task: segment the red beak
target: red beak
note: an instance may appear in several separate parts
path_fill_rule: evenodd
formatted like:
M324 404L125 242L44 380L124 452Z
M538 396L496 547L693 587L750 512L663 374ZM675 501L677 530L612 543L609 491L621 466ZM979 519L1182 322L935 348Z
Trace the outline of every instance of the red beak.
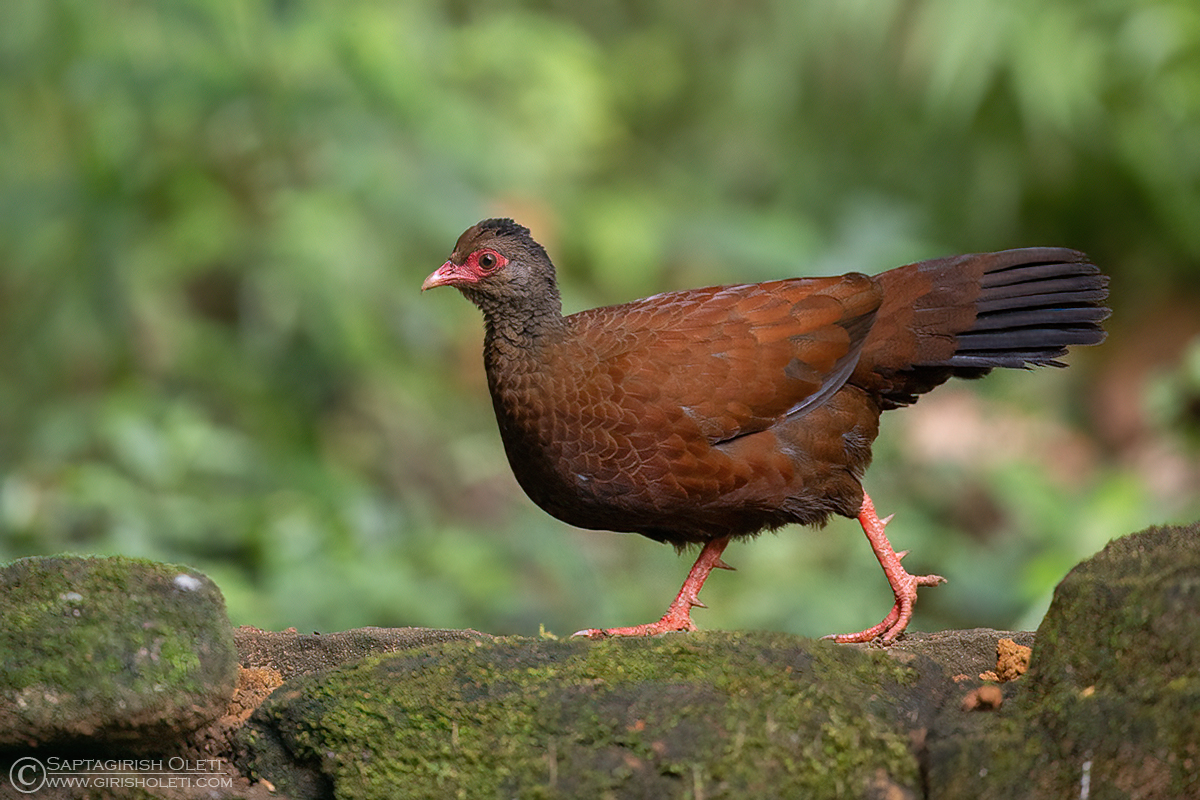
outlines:
M428 276L423 283L421 289L422 291L441 286L459 286L478 282L478 276L464 265L458 265L448 260L439 268Z

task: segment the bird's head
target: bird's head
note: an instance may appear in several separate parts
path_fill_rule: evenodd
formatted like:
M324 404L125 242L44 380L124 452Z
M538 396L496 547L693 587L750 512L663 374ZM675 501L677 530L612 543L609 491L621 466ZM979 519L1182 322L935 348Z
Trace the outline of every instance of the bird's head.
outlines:
M550 302L557 306L558 298L554 268L545 250L531 238L529 230L510 219L487 219L471 227L460 236L450 257L443 265L425 279L421 290L442 286L453 286L486 312L498 306L513 307L532 302L536 304Z

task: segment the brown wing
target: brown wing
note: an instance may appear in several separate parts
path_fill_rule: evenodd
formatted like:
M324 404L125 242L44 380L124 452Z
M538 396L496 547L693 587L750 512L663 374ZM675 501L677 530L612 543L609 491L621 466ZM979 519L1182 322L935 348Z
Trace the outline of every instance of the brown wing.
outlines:
M593 363L595 383L607 387L616 403L641 409L646 413L676 416L676 411L694 422L711 445L768 428L785 416L800 414L820 404L844 384L854 367L883 295L874 280L860 273L833 278L797 279L702 289L658 295L628 304L585 311L570 317L578 346Z

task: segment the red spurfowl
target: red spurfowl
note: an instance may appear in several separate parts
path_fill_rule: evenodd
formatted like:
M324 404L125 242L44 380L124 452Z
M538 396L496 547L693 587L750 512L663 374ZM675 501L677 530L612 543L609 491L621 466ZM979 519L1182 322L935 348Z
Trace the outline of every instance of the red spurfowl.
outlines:
M832 637L841 642L895 639L909 623L918 587L940 584L941 576L907 574L861 484L882 411L906 405L951 377L978 377L997 367L1059 366L1068 346L1101 343L1108 279L1081 253L1061 248L1034 248L952 257L902 266L872 277L860 273L678 291L563 317L553 264L527 229L507 219L489 219L462 233L449 260L425 280L422 289L453 285L482 310L485 320L484 362L506 456L519 483L532 500L556 518L578 527L633 532L682 548L695 542L704 546L679 594L660 621L646 625L579 632L590 636L651 634L694 628L690 615L700 588L730 540L791 523L821 525L832 512L859 520L894 592L896 604L881 623L858 633Z

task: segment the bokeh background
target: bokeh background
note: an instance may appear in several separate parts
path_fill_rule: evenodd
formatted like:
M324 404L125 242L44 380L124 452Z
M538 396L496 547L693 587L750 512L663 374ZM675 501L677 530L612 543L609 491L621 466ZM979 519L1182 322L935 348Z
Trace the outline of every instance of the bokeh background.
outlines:
M235 623L328 631L366 625L467 626L502 634L649 622L673 596L691 561L641 537L574 530L546 516L523 496L507 470L485 389L479 313L453 291L418 292L462 230L484 216L511 215L530 227L557 261L568 311L703 284L881 269L951 253L1053 243L1085 250L1113 276L1109 342L1071 354L1071 367L947 385L909 409L887 414L866 483L912 570L941 572L950 584L923 593L913 628L1036 626L1060 577L1111 538L1149 525L1200 518L1200 6L1193 0L854 0L499 2L47 0L6 5L0 50L0 559L65 551L131 555L194 565L220 583ZM838 518L822 530L789 528L726 552L740 572L715 574L696 618L702 627L777 629L813 635L864 628L890 608L888 588L856 523Z

